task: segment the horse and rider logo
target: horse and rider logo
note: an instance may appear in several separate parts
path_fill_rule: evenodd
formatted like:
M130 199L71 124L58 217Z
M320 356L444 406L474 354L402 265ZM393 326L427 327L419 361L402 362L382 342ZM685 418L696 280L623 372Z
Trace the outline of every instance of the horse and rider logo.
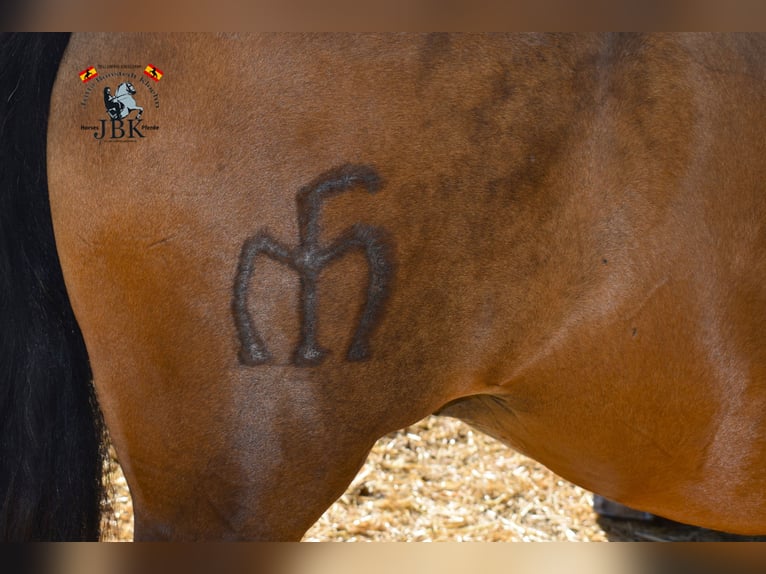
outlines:
M104 103L109 117L113 120L123 119L129 115L134 109L138 112L135 119L140 121L143 111L143 107L138 106L133 96L137 93L133 84L129 82L121 82L118 86L113 96L109 87L105 87L103 91Z
M158 125L146 125L144 118L145 108L137 103L136 99L145 104L147 99L154 108L159 109L159 94L154 86L165 75L160 69L152 64L147 66L133 65L125 65L97 66L89 66L78 74L83 84L87 84L81 103L82 109L89 109L87 105L93 92L100 90L103 96L103 109L99 104L101 119L81 125L81 130L93 131L93 136L97 141L120 142L134 142L145 137L145 131L159 129ZM106 111L106 118L102 115Z

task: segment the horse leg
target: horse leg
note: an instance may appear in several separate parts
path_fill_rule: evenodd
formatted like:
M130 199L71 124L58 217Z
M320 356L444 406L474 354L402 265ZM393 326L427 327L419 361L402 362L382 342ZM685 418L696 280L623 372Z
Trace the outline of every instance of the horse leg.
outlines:
M126 472L134 499L136 540L299 540L304 533L343 492L362 464L374 439L371 435L363 439L354 425L339 430L335 417L329 411L308 416L288 399L250 405L252 412L243 416L252 423L247 430L225 438L214 432L192 452L178 452L156 443L147 448L137 436L131 436L121 450L126 456L129 468ZM186 442L180 434L171 433L165 445L175 440ZM168 428L156 429L168 436Z
M81 195L81 201L70 201L79 191L59 175L53 177L51 191L59 251L73 304L87 344L99 401L133 496L137 539L213 540L218 539L296 540L347 487L376 439L432 413L445 399L433 389L439 378L432 368L409 373L405 382L398 370L404 362L388 357L391 341L400 341L394 321L381 321L378 343L367 361L349 362L344 353L354 333L359 307L348 293L361 293L368 272L365 260L357 255L339 259L321 275L322 305L317 313L318 335L331 352L323 364L311 367L292 365L290 359L299 332L299 279L294 271L267 257L258 257L259 271L249 286L248 310L274 360L264 364L250 364L239 357L242 333L238 333L231 303L240 251L238 244L223 245L206 209L191 216L195 203L186 202L184 222L175 236L164 227L173 203L152 202L148 213L140 202L128 202L120 195ZM69 161L55 163L54 172L68 168ZM84 224L84 210L99 213Z
M137 539L212 540L228 539L296 540L347 487L376 439L433 411L433 403L421 399L430 392L427 386L398 389L391 374L381 375L384 360L352 363L343 360L342 345L332 345L333 352L324 365L308 368L288 364L298 330L289 319L296 314L298 278L265 256L258 260L263 272L253 281L251 310L275 361L255 366L241 362L231 300L238 251L236 246L221 259L205 240L188 250L184 240L156 239L147 243L113 231L126 224L137 232L128 209L112 220L86 229L76 221L83 215L67 201L55 201L58 244L73 303L87 343L100 404L133 496ZM362 260L338 261L321 280L328 304L347 297L348 290L338 286L355 266L366 273ZM338 321L338 330L350 336L354 321ZM328 315L319 311L319 326L331 327ZM258 308L276 298L268 313ZM334 338L325 328L323 339L331 343ZM419 400L407 400L407 393L422 395ZM52 192L57 200L69 195Z

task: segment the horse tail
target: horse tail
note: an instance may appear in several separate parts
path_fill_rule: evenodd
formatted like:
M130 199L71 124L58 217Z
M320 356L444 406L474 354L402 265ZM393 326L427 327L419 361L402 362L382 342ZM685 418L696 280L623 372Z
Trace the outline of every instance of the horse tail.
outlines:
M52 87L69 38L64 34L1 34L0 39L0 540L6 541L98 539L104 490L103 471L105 448L103 421L97 406L86 349L69 302L55 246L47 188L46 159L47 125Z

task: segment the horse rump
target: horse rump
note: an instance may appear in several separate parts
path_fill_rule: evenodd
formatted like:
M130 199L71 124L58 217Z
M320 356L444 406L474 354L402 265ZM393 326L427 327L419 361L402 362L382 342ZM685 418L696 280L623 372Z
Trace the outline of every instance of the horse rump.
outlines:
M47 126L51 91L69 36L65 34L1 34L0 39L0 540L7 541L99 539L103 492L104 428L95 398L86 349L68 299L54 241L47 188L46 161Z

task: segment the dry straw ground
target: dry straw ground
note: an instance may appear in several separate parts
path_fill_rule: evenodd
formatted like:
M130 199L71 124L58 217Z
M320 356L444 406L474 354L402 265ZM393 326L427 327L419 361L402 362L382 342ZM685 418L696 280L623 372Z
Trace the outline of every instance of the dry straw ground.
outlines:
M551 541L660 540L720 540L730 538L725 535L662 522L650 523L598 519L592 509L592 495L557 476L541 465L454 419L429 417L417 424L380 439L364 466L346 492L305 535L305 541ZM115 492L108 520L107 540L132 540L132 509L128 489L117 465L113 463L112 469Z

